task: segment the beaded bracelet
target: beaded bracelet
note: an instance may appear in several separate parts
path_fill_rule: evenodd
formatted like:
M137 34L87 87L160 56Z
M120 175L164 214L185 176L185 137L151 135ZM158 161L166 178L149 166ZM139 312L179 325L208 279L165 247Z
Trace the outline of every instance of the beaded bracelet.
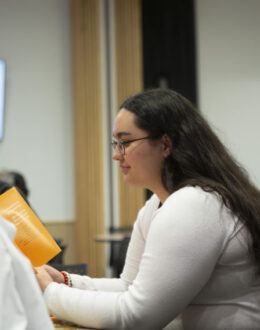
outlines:
M61 274L63 275L64 279L64 284L70 287L72 287L72 282L71 277L69 273L65 271L62 271Z

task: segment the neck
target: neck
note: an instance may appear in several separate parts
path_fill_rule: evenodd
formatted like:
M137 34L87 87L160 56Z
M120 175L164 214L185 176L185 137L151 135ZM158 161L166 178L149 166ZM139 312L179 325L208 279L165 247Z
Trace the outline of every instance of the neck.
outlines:
M161 204L162 202L162 205L169 196L170 195L168 191L163 187L162 187L159 189L153 190L153 192L157 195L160 200Z

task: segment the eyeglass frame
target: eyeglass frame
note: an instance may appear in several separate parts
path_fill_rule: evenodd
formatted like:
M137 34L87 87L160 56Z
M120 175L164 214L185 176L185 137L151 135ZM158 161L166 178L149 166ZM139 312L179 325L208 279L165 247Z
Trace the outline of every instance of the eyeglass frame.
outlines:
M144 136L146 137L139 138L128 140L119 141L113 140L111 143L113 150L115 150L117 146L118 148L118 150L121 155L124 156L126 152L125 148L125 144L126 145L133 142L146 139L156 139L159 137L151 136Z

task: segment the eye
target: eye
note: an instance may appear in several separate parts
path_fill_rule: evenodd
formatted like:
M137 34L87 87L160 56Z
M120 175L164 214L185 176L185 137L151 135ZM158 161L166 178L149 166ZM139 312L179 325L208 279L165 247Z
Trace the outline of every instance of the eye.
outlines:
M123 140L125 141L120 141L121 144L125 146L127 146L133 141Z
M117 146L118 144L118 142L114 140L113 140L111 143L111 144L114 150Z
M131 140L123 140L125 141L120 141L121 144L126 145L127 145L133 141Z

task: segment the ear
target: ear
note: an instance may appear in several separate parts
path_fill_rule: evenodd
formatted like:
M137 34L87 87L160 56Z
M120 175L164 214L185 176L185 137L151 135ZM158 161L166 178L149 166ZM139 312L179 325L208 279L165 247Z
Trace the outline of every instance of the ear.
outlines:
M168 157L172 150L172 142L169 136L165 134L164 134L161 139L163 151L163 157L166 158Z

